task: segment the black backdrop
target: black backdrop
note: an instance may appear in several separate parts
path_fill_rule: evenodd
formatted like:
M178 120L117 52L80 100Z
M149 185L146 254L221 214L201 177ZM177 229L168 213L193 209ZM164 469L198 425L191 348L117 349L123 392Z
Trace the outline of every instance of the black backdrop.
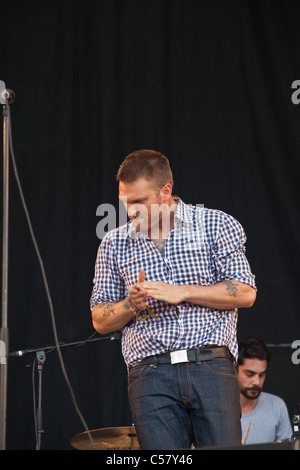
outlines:
M296 1L107 0L89 1L11 1L1 5L0 79L16 92L16 102L11 106L14 148L21 181L47 275L52 296L59 339L65 343L85 339L92 334L89 303L96 252L98 247L96 208L103 203L118 204L115 173L125 155L138 148L153 148L167 154L173 169L175 184L174 192L185 201L223 210L235 216L243 225L248 236L247 255L258 284L258 297L253 309L239 311L238 337L254 334L273 344L292 342L300 338L299 323L300 241L299 200L300 107L292 102L292 82L300 78L299 25L300 4ZM53 344L54 340L49 308L39 266L30 236L14 177L11 168L10 187L9 304L8 315L10 351ZM63 350L63 357L81 411L91 429L131 424L126 387L126 371L120 351L120 341L103 340L95 343ZM47 356L43 375L44 449L70 449L69 439L84 429L74 409L55 351ZM7 449L35 449L31 382L33 356L8 359ZM282 382L282 369L290 374L283 380L292 386L280 389L291 410L299 400L299 366L291 363L291 348L287 347L280 368L273 361L271 391L276 391Z

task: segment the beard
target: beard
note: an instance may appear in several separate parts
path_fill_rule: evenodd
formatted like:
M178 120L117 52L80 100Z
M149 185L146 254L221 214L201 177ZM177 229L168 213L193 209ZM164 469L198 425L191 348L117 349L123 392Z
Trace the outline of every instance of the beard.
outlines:
M261 393L262 392L262 388L258 387L250 387L248 388L244 388L240 390L241 394L246 398L252 400L257 399Z

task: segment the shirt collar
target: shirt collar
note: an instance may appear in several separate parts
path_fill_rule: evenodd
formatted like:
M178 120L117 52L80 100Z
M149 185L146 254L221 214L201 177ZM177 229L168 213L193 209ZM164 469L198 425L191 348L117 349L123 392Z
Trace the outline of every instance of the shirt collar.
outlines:
M185 223L192 224L193 222L190 208L179 198L175 196L174 195L174 199L177 203L177 208L174 217L175 220Z

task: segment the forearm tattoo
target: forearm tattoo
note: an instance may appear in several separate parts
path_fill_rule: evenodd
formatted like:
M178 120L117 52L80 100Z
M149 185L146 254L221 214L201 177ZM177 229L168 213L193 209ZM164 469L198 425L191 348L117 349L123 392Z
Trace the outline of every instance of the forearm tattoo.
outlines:
M130 305L129 305L127 297L123 299L122 302L125 308L128 310L130 309Z
M103 314L104 317L111 316L111 314L115 315L114 306L113 304L109 303L105 304L101 307Z
M226 285L226 289L229 295L232 296L236 297L238 292L238 284L234 284L231 280L227 280L222 282Z

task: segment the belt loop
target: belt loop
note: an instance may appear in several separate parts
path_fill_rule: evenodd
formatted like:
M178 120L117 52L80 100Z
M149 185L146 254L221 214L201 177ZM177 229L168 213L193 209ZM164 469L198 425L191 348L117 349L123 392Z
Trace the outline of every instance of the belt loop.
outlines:
M200 349L198 348L196 348L196 362L197 364L201 364L200 357Z
M157 368L158 363L159 361L157 356L155 355L153 358L153 362L152 367Z

